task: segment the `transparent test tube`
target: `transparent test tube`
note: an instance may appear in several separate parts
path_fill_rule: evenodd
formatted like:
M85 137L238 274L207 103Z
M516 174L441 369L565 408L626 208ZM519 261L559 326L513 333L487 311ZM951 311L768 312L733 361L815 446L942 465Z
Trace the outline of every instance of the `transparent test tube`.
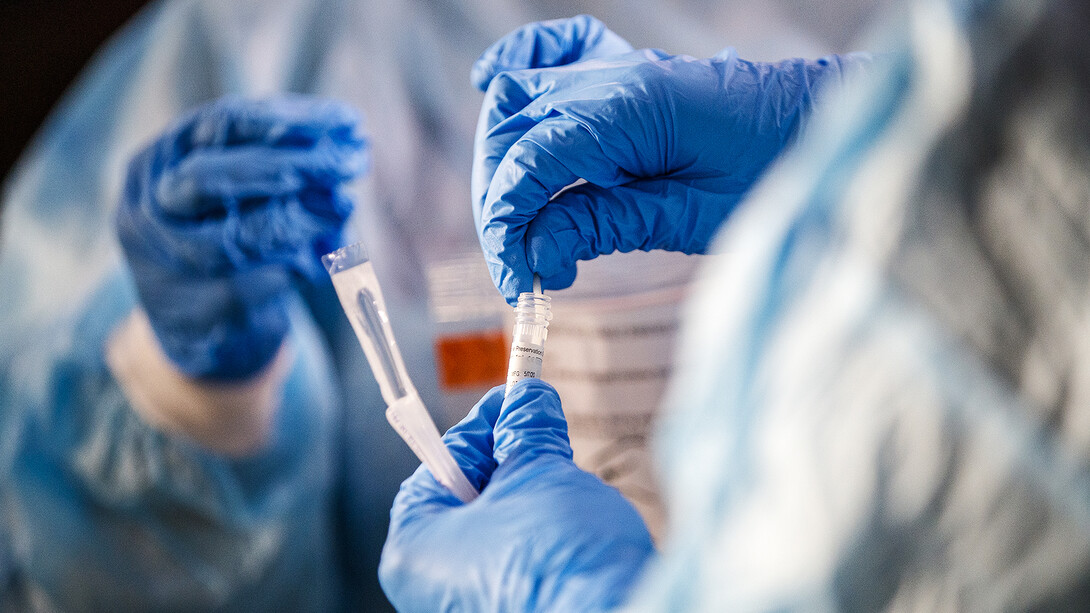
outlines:
M550 306L551 299L542 293L539 276L534 275L534 291L520 294L515 310L515 320L512 336L512 344L505 393L509 392L513 384L524 379L541 377L548 324L552 317Z
M323 261L329 273L341 304L361 344L387 405L386 416L391 425L432 473L437 480L464 502L469 502L478 495L444 444L438 431L411 381L393 336L378 280L361 244L357 243L323 256Z

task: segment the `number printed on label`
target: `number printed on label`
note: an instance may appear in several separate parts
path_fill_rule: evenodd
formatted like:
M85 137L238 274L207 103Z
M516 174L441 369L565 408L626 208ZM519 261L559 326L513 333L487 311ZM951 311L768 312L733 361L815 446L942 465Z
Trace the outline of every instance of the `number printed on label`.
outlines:
M544 351L544 346L527 343L515 343L512 348L511 356L509 364L508 379L509 384L520 380L540 377Z

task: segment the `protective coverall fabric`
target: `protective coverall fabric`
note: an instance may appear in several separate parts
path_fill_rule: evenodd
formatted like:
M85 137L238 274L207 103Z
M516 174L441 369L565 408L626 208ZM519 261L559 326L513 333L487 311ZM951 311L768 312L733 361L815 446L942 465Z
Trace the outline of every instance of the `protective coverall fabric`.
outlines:
M327 354L303 306L296 299L288 309L293 323L290 341L298 355L286 382L268 446L244 459L230 459L150 427L134 412L106 367L101 350L114 322L131 310L136 294L127 276L114 275L90 298L72 324L36 334L0 390L0 399L5 407L40 407L29 414L4 413L6 435L18 432L19 444L5 447L4 519L12 558L4 591L3 609L44 611L185 609L326 610L337 607L337 553L327 536L334 528L328 491L334 486L336 388ZM281 592L262 588L268 573L326 585L325 590Z
M1090 460L1086 443L1090 354L1086 351L1090 257L1085 194L1090 193L1087 105L1087 7L1076 2L1031 3L1001 2L914 2L889 70L813 121L820 128L770 173L717 239L715 250L727 254L705 270L687 320L679 368L659 444L671 516L669 544L630 603L631 611L906 610L1081 610L1090 594Z

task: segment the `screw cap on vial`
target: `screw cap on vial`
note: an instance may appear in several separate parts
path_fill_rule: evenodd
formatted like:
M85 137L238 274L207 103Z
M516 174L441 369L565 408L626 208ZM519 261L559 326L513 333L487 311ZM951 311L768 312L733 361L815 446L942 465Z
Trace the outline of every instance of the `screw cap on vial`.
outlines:
M515 310L516 322L524 323L537 324L547 326L552 317L550 305L552 299L547 295L528 292L520 293Z

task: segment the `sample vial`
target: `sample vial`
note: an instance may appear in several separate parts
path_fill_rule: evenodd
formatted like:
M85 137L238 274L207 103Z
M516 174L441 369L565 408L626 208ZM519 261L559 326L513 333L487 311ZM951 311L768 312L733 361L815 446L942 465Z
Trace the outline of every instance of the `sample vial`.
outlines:
M509 359L506 394L515 382L530 378L539 378L541 373L548 325L552 317L550 306L551 299L540 292L540 287L535 277L535 292L525 292L520 295L515 309L515 323L513 328L511 354Z

